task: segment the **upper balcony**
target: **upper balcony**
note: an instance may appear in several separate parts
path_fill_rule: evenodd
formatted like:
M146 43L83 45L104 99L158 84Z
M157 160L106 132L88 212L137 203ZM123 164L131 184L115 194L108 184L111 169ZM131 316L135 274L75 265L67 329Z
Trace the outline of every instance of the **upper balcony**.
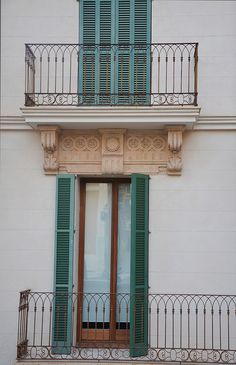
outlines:
M169 106L197 105L198 43L172 43L134 44L26 44L25 51L25 106L75 106L79 107L86 106Z

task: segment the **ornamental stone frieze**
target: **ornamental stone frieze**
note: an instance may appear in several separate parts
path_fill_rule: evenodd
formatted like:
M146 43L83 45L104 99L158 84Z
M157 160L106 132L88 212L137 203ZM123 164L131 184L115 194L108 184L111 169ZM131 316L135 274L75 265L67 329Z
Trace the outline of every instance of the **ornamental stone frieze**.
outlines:
M61 130L59 135L59 128L51 126L39 126L42 144L44 151L44 169L46 174L55 174L58 172L72 173L82 175L118 175L136 173L156 174L161 173L166 173L169 175L180 175L182 168L182 161L181 152L184 127L180 126L167 127L165 130L139 130L108 128L104 129L76 130Z

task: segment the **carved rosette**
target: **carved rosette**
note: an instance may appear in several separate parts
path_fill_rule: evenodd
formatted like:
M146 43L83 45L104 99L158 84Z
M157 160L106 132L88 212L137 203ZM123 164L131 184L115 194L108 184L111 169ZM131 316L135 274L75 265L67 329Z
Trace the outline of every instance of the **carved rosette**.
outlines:
M147 152L160 152L164 150L166 146L166 141L164 137L155 135L154 136L150 135L132 135L127 138L127 149L130 151L134 152L138 151Z
M175 126L173 127L169 127L167 128L168 132L168 150L169 150L167 166L167 171L168 175L181 175L182 167L182 157L181 152L183 139L183 135L184 127L182 126Z
M102 174L123 174L124 170L124 139L125 129L100 129L99 131L102 136Z
M69 151L80 152L89 151L87 152L97 151L100 147L100 141L98 137L93 135L82 135L76 136L63 136L61 142L61 147L63 151Z
M58 171L59 166L58 159L58 141L59 127L49 126L41 126L37 127L39 128L41 135L41 141L44 152L44 162L43 166L44 168L45 174L56 174Z

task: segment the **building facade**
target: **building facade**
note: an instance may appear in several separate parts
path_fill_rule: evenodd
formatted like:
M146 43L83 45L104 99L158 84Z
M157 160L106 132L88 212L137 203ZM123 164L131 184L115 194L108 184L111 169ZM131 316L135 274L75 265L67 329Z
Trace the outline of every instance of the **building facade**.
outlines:
M236 28L235 24L236 6L235 1L129 0L57 0L34 2L27 0L2 2L1 69L1 220L0 290L1 294L0 359L4 365L101 361L236 363L235 295L236 219L236 81L235 53Z

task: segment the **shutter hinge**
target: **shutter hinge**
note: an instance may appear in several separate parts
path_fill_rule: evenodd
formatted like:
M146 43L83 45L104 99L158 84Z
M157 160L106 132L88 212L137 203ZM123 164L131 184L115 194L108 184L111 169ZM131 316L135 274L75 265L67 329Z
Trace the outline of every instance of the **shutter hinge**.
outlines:
M148 234L151 234L151 231L148 231Z

